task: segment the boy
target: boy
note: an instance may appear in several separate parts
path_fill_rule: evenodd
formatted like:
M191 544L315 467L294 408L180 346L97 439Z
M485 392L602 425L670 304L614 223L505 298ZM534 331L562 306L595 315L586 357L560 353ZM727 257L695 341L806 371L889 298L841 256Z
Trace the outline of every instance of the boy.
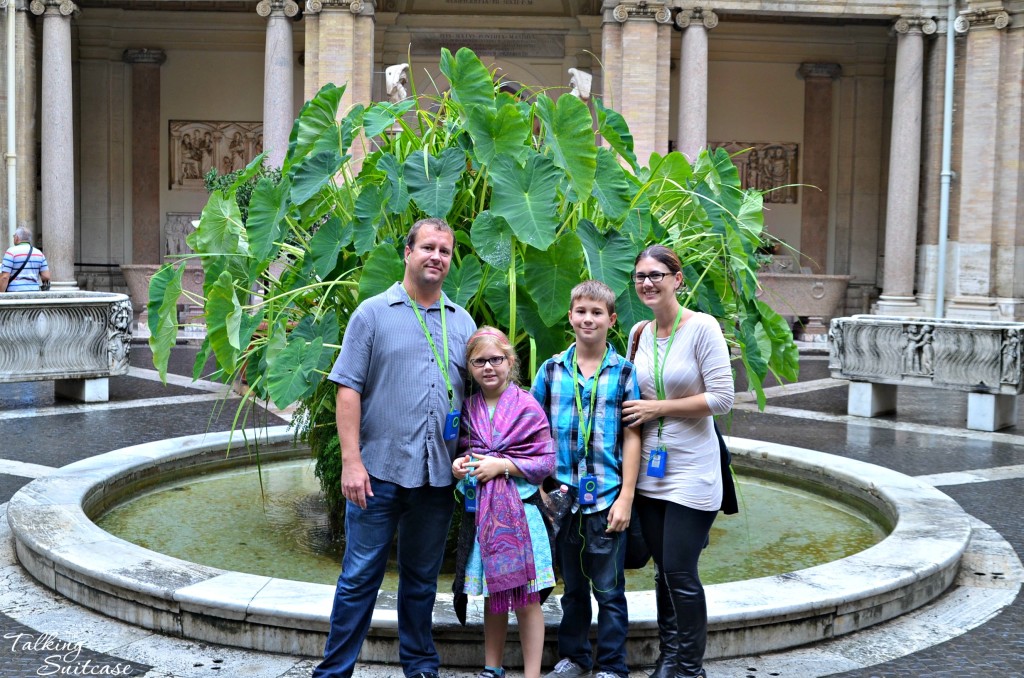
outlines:
M625 531L629 524L640 458L641 440L639 431L622 427L621 403L641 397L632 364L619 356L606 338L615 321L615 295L606 284L592 280L577 285L571 292L569 319L577 340L565 352L541 365L531 391L546 412L557 447L555 480L569 488L574 502L557 529L556 556L563 577L562 616L558 633L559 662L545 678L571 678L590 674L595 664L589 639L592 591L599 608L595 678L629 678L626 662L627 610L624 579Z

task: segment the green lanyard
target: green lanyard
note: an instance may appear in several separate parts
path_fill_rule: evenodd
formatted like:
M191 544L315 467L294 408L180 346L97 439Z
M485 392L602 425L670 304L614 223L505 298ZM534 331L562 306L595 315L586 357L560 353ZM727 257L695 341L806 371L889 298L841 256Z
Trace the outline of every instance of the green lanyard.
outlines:
M589 443L593 429L596 395L600 373L608 353L607 346L598 367L593 377L594 381L591 393L589 411L589 417L585 418L580 387L577 377L579 373L577 362L578 347L573 349L573 375L575 400L579 416L579 429L583 436L584 458L589 454Z
M418 307L418 302L410 296L403 286L402 288L409 297L413 309L436 360L445 384L450 404L450 411L454 411L454 392L448 369L449 358L448 343L448 335L446 327L446 319L444 297L443 292L439 301L443 338L444 360L441 359L432 336Z
M658 345L657 322L653 322L653 355L654 379L657 398L660 400L666 400L666 395L664 384L663 366L659 365L658 350ZM666 362L672 346L676 332L676 329L682 317L684 309L681 306L673 324L669 335L665 353ZM661 440L664 422L664 417L659 417L658 435L659 441Z

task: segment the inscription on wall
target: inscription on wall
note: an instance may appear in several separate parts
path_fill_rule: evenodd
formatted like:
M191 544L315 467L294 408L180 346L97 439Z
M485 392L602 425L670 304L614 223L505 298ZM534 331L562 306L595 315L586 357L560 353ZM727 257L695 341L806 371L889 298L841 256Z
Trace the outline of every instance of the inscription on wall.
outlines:
M463 47L468 47L481 56L502 57L538 57L563 58L565 54L564 35L532 32L493 32L462 31L458 32L445 32L415 33L412 37L412 54L435 56L443 46L454 52Z
M204 190L203 177L210 169L215 168L222 174L242 169L255 157L263 151L263 126L260 122L184 121L169 121L170 190Z
M733 160L738 170L741 184L744 188L754 188L764 192L764 202L776 204L794 204L799 200L796 185L798 178L798 144L777 142L710 142L711 148L723 148L731 155L750 148L750 151L733 156Z

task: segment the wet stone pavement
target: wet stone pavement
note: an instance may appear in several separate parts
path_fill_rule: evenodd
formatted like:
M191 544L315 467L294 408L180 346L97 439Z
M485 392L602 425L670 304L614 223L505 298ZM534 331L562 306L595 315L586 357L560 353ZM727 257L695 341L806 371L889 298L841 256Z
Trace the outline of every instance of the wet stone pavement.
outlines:
M34 583L17 565L6 526L6 503L19 488L52 469L118 448L171 437L230 429L239 400L209 382L191 383L193 348L178 345L172 353L170 386L163 386L156 377L145 345L134 345L131 374L110 380L110 402L87 405L54 399L52 383L0 384L0 530L0 678L48 675L108 675L161 677L226 676L231 678L294 677L310 675L313 659L248 652L161 636L83 610ZM868 419L846 417L846 382L830 380L824 355L803 357L799 383L771 389L767 409L760 413L751 398L739 398L735 412L723 426L733 435L826 451L925 478L957 501L971 516L993 528L1019 554L1024 548L1024 524L1020 519L1024 481L1024 412L1018 413L1021 426L987 434L965 430L966 395L926 389L900 388L897 415ZM1019 594L1019 572L967 572L967 576L993 579L1007 591L1005 608L981 624L953 634L937 634L937 627L956 627L959 608L970 607L970 596L952 591L920 613L837 640L792 652L707 663L710 678L781 676L804 678L829 675L847 677L1024 677L1024 602ZM399 666L360 665L356 676L402 676ZM261 411L255 415L272 424L285 423L279 414ZM444 678L472 677L476 672L444 671Z

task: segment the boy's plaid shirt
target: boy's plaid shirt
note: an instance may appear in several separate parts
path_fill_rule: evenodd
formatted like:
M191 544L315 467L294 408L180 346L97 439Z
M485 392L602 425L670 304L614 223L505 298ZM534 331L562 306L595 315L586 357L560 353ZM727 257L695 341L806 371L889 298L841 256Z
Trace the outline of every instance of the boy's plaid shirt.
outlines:
M596 380L597 391L590 445L591 466L598 483L597 503L583 508L585 513L600 511L609 507L617 498L622 479L622 403L627 400L639 400L641 396L633 364L621 357L610 343L602 365L592 378L586 379L577 373L574 380L573 359L575 348L575 343L559 356L545 361L536 374L531 392L547 413L551 426L552 437L557 445L557 481L578 489L580 477L588 472L583 457L583 437L579 424L579 414L575 399L574 381L579 381L584 412L589 410L592 389Z

